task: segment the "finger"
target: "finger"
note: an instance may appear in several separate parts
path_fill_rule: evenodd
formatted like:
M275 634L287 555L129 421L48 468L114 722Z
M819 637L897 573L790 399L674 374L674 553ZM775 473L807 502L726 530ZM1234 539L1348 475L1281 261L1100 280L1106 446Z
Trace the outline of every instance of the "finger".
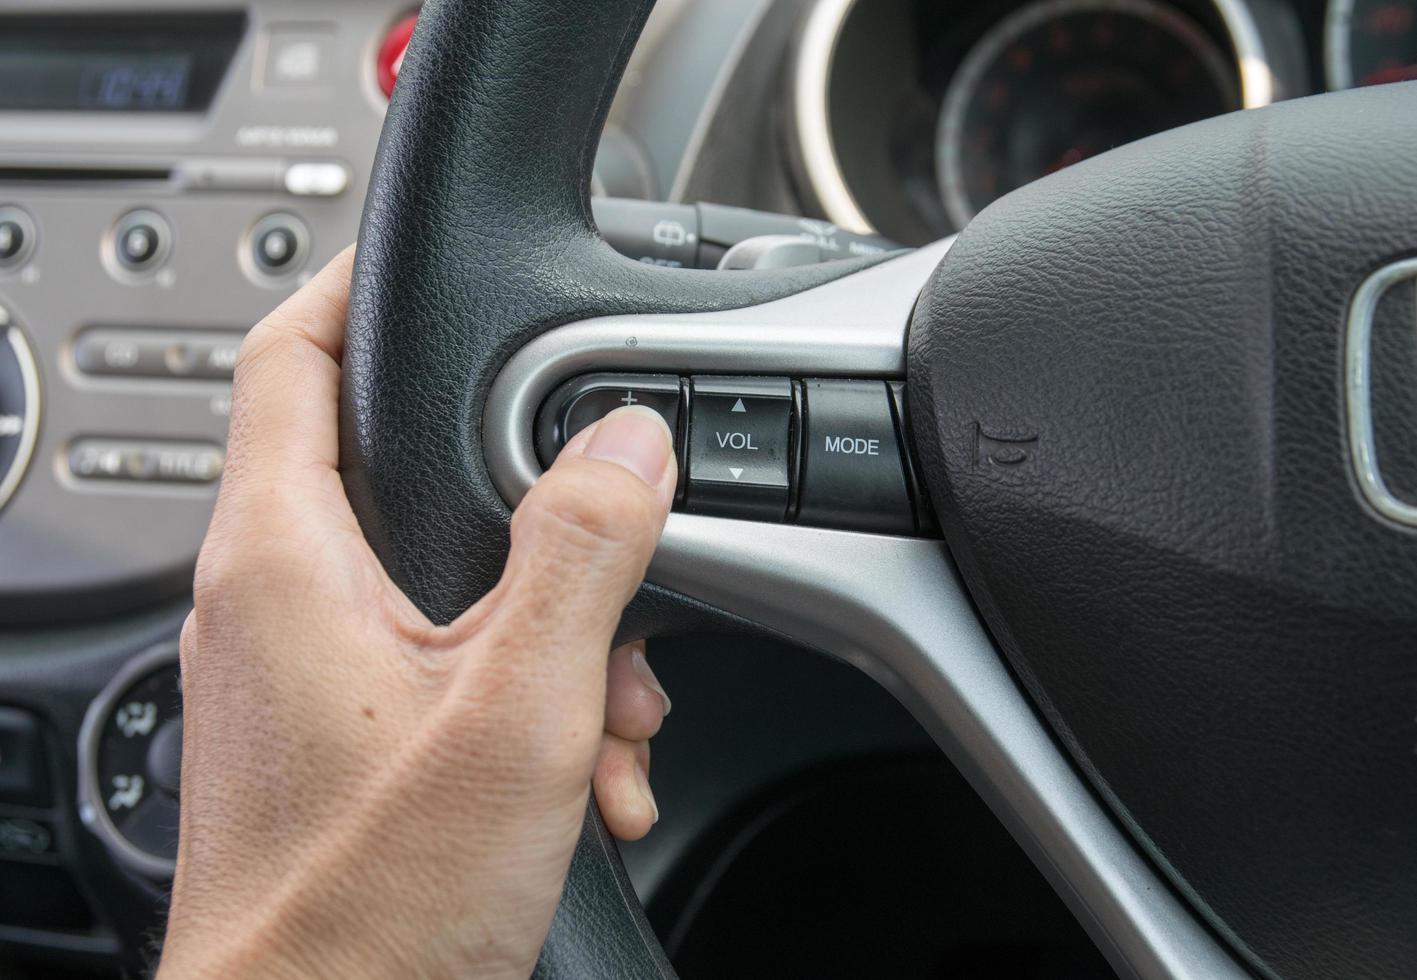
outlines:
M611 653L608 667L605 721L605 731L629 741L644 741L657 734L672 703L647 662L643 641L620 647Z
M644 741L633 742L607 734L604 738L593 776L594 793L607 827L619 840L637 840L645 836L659 818L659 811L648 781L649 759L649 744Z
M672 501L677 472L670 430L658 414L636 405L616 410L599 423L579 453L564 453L530 491L512 518L511 549L502 581L492 599L495 609L486 626L493 636L488 650L514 659L518 670L575 691L603 692L607 648L624 607L640 583L658 541Z
M354 246L349 246L307 284L252 329L243 341L236 363L224 484L240 481L248 470L298 473L302 470L335 471L338 461L338 404L339 382Z

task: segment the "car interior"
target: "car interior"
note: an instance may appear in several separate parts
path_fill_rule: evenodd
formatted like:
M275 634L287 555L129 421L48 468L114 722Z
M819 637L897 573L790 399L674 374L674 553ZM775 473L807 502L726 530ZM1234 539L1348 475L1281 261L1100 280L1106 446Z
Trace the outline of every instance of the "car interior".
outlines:
M567 439L619 404L645 404L666 417L679 450L680 492L645 586L623 616L623 639L642 639L675 707L652 747L659 822L645 840L617 845L591 813L536 977L1412 978L1417 969L1417 1L1403 0L600 0L5 0L0 5L0 979L141 977L157 963L177 850L183 727L178 638L223 469L236 356L246 332L351 242L360 241L343 373L340 464L352 505L391 576L434 621L448 622L496 583L511 511Z

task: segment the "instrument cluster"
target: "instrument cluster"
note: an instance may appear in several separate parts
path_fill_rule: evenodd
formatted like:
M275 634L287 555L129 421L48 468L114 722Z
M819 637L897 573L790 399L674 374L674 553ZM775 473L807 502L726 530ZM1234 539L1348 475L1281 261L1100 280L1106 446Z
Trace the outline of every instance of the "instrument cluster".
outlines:
M1005 4L939 5L916 0L817 0L804 22L791 79L791 131L799 188L828 218L847 229L875 231L913 245L959 230L990 202L1024 184L1122 144L1211 116L1329 90L1417 79L1417 0L1018 0Z

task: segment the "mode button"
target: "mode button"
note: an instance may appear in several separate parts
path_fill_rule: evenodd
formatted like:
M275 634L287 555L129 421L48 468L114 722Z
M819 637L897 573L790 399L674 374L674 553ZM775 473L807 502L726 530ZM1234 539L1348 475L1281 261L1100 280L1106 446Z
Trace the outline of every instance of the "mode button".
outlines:
M884 381L806 380L803 384L804 409L803 464L798 519L800 523L890 533L914 533L914 519L889 392Z

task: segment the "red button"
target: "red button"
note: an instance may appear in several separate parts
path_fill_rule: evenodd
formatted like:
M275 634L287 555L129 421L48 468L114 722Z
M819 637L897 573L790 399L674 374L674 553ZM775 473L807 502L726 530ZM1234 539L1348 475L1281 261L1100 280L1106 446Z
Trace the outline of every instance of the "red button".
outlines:
M389 31L381 44L377 57L376 66L377 78L380 88L387 97L391 97L412 34L417 22L417 14L411 14L397 22Z

